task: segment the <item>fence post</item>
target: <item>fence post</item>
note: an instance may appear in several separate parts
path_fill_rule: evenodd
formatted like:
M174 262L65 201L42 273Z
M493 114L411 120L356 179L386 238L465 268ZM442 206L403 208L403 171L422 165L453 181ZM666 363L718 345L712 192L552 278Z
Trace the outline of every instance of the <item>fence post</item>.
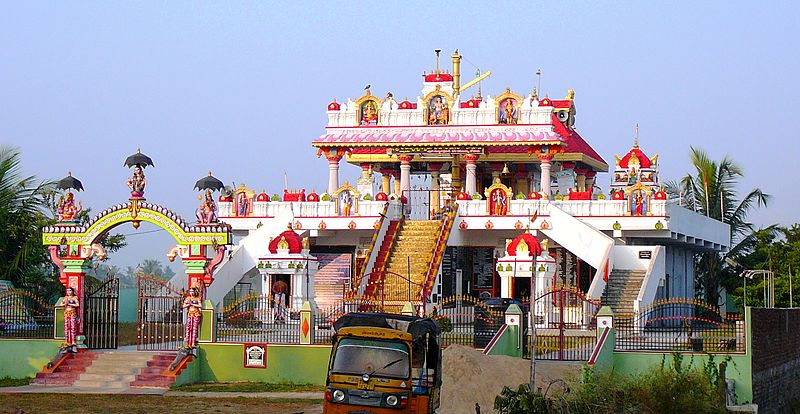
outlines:
M515 349L511 350L508 355L522 358L523 354L524 328L522 327L523 313L519 306L515 304L511 304L507 309L505 313L505 323L512 336L515 336L517 340Z
M314 323L313 310L309 301L305 301L302 306L300 312L300 323L299 327L300 331L300 345L311 345L314 341L314 332L315 328Z
M596 328L597 341L588 362L588 366L593 366L599 369L604 370L613 368L613 355L616 340L615 335L615 331L613 321L614 319L613 312L609 306L602 306L597 315L597 330Z

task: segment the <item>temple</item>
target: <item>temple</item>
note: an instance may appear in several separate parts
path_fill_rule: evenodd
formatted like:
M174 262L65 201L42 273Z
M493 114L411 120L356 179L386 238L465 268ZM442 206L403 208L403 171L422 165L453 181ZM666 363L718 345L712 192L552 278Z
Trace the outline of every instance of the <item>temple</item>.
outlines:
M328 122L320 136L310 139L311 146L329 165L327 185L323 191L282 189L271 195L243 185L219 197L218 220L230 225L237 241L215 274L207 295L215 304L248 294L268 294L278 281L288 284L288 305L296 310L307 300L320 309L354 297L376 300L399 309L407 302L429 310L445 297L460 295L529 299L557 286L572 288L585 298L600 299L617 313L630 314L660 298L695 297L693 254L706 250L723 251L730 245L729 226L682 207L679 199L670 199L659 183L657 155L649 156L639 146L638 125L631 147L623 157L614 156L613 175L608 180L609 165L577 130L575 92L570 89L562 100L539 95L534 87L529 93L501 89L495 96L465 93L485 75L462 85L458 50L451 55L452 70L439 68L438 50L435 69L422 73L422 88L417 97L398 99L391 93L374 95L369 86L355 99L334 100L325 107ZM340 170L349 164L357 168L355 180L343 180Z

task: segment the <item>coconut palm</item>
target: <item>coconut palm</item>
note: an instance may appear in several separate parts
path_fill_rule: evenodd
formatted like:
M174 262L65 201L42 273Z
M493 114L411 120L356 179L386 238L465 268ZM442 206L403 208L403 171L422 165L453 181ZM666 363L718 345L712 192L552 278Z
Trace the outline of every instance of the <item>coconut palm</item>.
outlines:
M726 155L720 162L712 161L704 150L691 147L691 157L694 174L689 173L678 182L672 181L667 184L667 190L673 198L681 198L684 206L706 216L724 222L730 226L731 249L723 255L713 252L703 252L696 257L697 268L696 281L709 304L719 302L719 287L726 278L730 278L732 274L731 270L726 268L724 257L736 257L746 252L753 242L755 228L747 219L749 212L754 208L767 205L769 196L756 187L740 199L737 190L738 181L743 175L743 169Z
M42 264L43 249L41 245L41 226L47 224L49 220L45 213L47 206L47 194L52 192L54 183L50 181L40 181L34 176L24 176L22 171L20 153L18 149L7 146L0 146L0 230L0 278L16 282L28 268Z

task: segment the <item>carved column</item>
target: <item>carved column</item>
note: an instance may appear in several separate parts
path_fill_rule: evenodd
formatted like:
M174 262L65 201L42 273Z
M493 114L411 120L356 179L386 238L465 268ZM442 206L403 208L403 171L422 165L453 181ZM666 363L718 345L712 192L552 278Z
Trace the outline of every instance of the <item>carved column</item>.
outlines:
M410 191L410 184L411 162L413 158L413 155L402 154L397 157L400 161L400 190L399 194L410 198L409 189Z
M342 158L342 156L337 153L331 153L325 156L329 162L329 171L328 194L333 194L339 187L339 163Z
M576 176L576 183L577 191L587 191L586 182L586 174L589 169L581 168L574 169Z
M595 183L596 171L587 170L585 174L585 186L586 190L590 190L593 189Z
M368 163L363 163L359 165L362 169L361 177L357 181L357 190L362 196L368 194L373 195L372 174L372 164Z
M380 169L381 177L381 191L388 196L391 192L391 170L385 169Z
M476 174L477 165L476 164L479 156L474 154L469 154L464 156L466 163L466 187L465 192L470 195L474 195L477 191Z
M392 175L394 179L393 182L393 190L394 194L399 197L401 188L400 187L400 178L401 176L400 171L392 171Z
M550 198L551 192L551 171L552 159L555 154L547 153L537 154L541 162L541 173L540 178L541 192L546 198Z

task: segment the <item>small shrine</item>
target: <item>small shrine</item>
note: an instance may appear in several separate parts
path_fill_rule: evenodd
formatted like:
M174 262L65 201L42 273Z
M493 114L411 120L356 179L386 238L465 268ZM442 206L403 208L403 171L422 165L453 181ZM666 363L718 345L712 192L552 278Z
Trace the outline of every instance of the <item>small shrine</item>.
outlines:
M315 275L318 269L318 259L310 254L310 243L308 237L302 238L292 228L290 223L288 228L276 237L271 238L268 248L268 254L258 259L257 269L262 276L262 294L271 295L277 292L285 293L286 299L285 308L299 309L305 301L313 302L314 294Z
M615 155L615 169L613 179L610 188L612 200L626 200L625 211L627 215L636 216L644 216L651 215L651 199L666 199L666 194L660 186L658 175L658 153L650 158L639 148L638 139L638 123L635 129L634 144L631 150L622 157Z
M548 253L546 240L541 244L531 232L527 231L516 238L506 240L505 255L497 260L497 271L501 279L500 295L504 298L509 298L530 296L530 279L535 272L536 277L534 297L539 297L553 288L556 266L555 261Z

